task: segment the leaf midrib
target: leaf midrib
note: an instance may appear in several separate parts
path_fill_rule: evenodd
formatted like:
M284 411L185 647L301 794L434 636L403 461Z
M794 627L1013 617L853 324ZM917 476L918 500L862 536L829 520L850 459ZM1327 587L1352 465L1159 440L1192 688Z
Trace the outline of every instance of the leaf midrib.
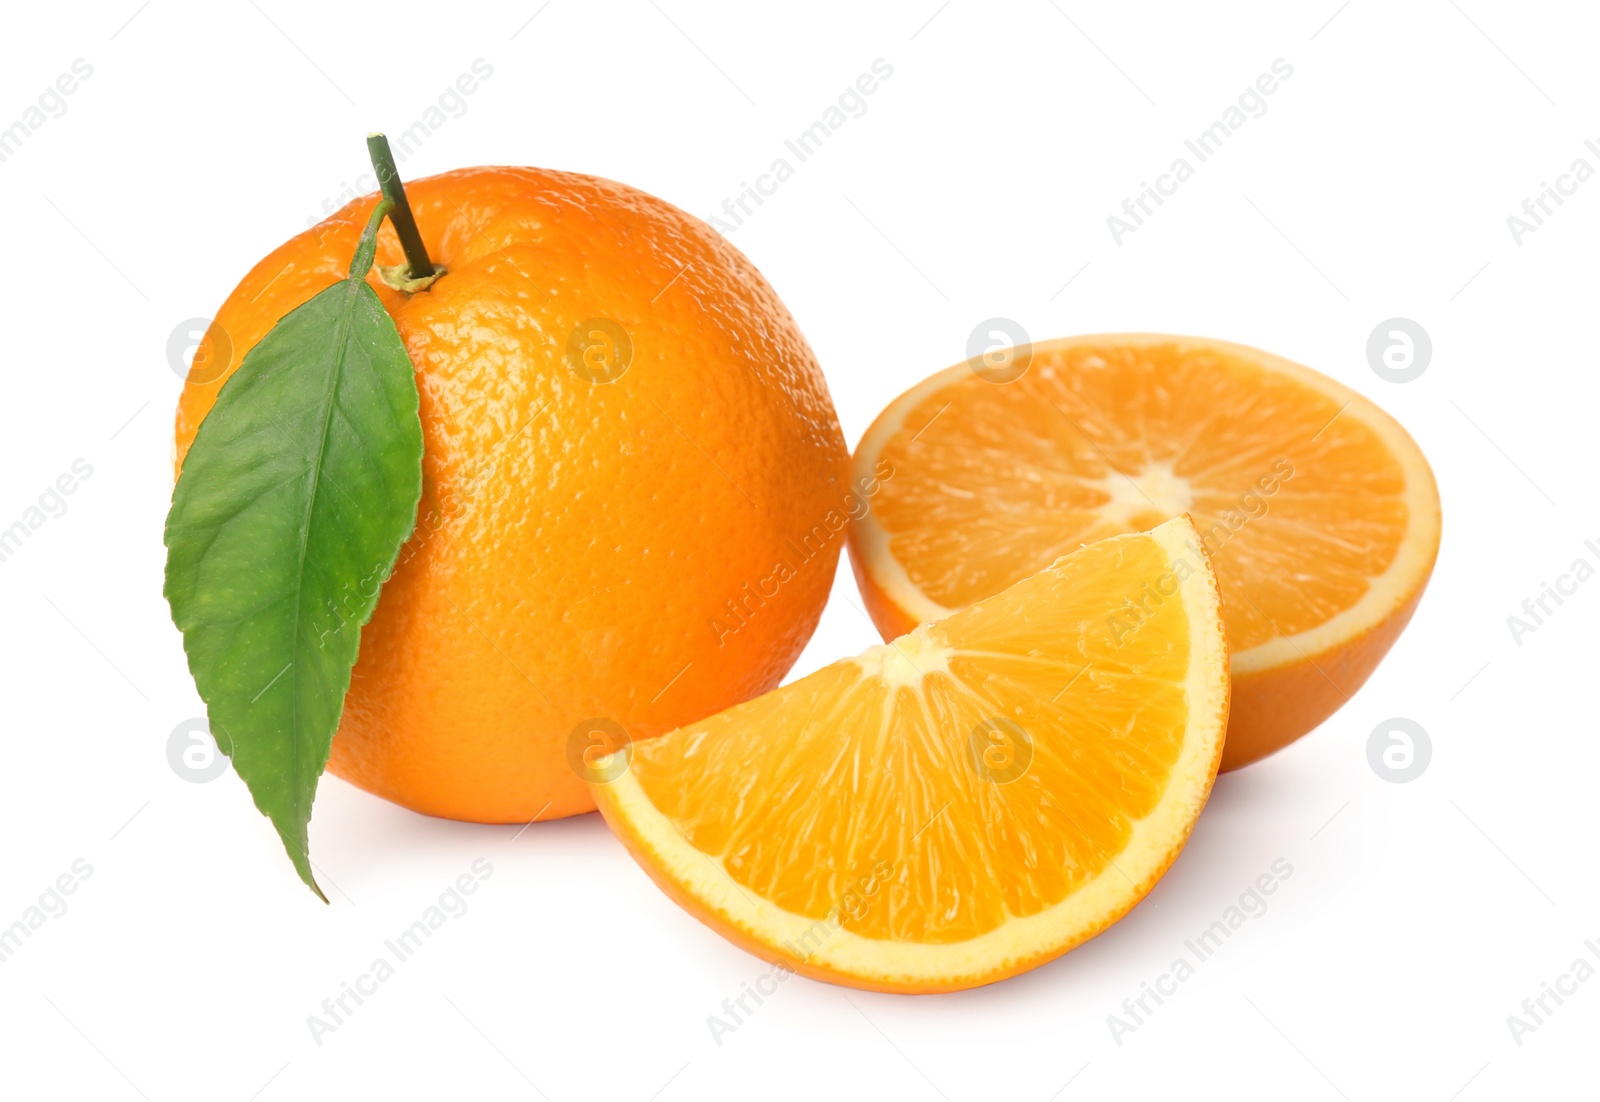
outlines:
M325 396L321 430L312 468L312 480L301 525L295 579L291 666L292 731L291 738L295 790L293 795L296 811L302 810L302 724L299 682L301 650L300 626L302 617L307 555L312 517L317 504L336 396L344 369L352 319L359 290L357 277L349 276L344 280L345 292L335 347L335 359L330 383ZM309 800L305 800L305 827L309 824Z

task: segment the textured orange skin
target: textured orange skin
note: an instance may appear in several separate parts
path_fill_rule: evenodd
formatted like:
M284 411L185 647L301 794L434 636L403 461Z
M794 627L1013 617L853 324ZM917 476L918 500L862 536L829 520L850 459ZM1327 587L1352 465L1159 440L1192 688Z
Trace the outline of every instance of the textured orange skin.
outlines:
M916 617L893 601L886 592L868 573L863 564L863 555L858 551L853 532L849 544L852 570L869 616L885 640L896 638L913 630L918 624Z
M1281 749L1316 728L1344 704L1363 685L1412 618L1425 589L1425 584L1398 610L1365 633L1316 658L1315 663L1304 661L1232 677L1232 709L1222 764L1223 771L1240 768Z
M1363 685L1411 619L1426 587L1424 582L1403 606L1366 632L1315 658L1232 677L1229 723L1220 768L1224 773L1246 766L1285 747L1316 728L1344 704ZM865 571L855 539L850 539L850 562L866 609L884 639L894 639L918 626L914 616L895 603Z
M425 445L423 498L418 523L367 627L328 768L367 790L424 813L479 822L521 822L593 811L593 798L568 761L569 734L592 717L616 721L635 739L658 734L774 688L798 655L820 616L843 539L824 520L844 507L849 456L818 364L790 315L754 266L703 223L662 201L613 181L531 168L471 168L406 184L429 255L448 272L428 290L409 297L367 277L395 321L417 371ZM219 378L187 382L175 417L178 464L230 371L282 316L343 276L377 195L370 195L287 242L256 265L224 303L196 356L208 364L230 343L232 356ZM632 366L613 383L593 384L567 366L568 334L594 317L615 319L633 340ZM808 561L791 545L820 525L831 535ZM379 233L378 264L404 261L391 226ZM795 569L772 593L771 577L780 559Z

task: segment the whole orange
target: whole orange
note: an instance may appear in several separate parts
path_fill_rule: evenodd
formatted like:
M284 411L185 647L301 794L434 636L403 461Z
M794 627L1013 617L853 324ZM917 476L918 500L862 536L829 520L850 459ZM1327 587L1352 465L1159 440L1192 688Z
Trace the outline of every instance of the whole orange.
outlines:
M790 314L754 266L706 225L665 202L622 184L567 172L497 167L458 170L405 185L428 252L446 271L429 289L409 295L368 277L400 331L416 370L425 443L423 496L417 525L391 577L361 580L384 588L366 628L328 768L358 786L424 813L478 822L518 822L592 811L584 764L622 739L656 735L772 689L812 634L830 586L851 505L846 448L820 368ZM230 372L281 317L342 277L377 196L367 196L290 240L257 264L226 300L196 354L175 418L178 464ZM380 265L404 262L394 230L385 224L377 252Z

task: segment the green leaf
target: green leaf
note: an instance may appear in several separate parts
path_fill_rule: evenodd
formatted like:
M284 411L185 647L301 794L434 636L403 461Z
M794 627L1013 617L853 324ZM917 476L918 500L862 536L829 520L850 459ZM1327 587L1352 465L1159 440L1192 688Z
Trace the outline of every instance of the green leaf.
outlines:
M216 740L276 828L301 878L326 901L310 870L307 829L317 782L327 762L364 626L415 520L421 489L422 439L415 372L394 323L364 279L387 201L375 211L352 262L350 275L287 315L248 353L201 425L183 464L164 532L168 553L165 591Z

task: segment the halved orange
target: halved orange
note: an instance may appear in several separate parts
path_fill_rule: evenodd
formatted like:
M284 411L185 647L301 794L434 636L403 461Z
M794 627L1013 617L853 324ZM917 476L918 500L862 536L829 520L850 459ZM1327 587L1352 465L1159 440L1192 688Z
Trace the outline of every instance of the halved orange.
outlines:
M1220 757L1228 706L1227 652L1215 577L1188 518L1178 518L1147 533L1120 536L1079 549L991 598L725 712L593 761L595 801L616 834L661 887L690 912L747 950L801 974L861 988L908 992L950 991L992 982L1048 961L1107 928L1146 894L1180 852L1210 792Z
M1078 546L1119 532L1140 530L1186 511L1194 518L1218 573L1232 653L1232 707L1222 769L1233 769L1265 756L1318 726L1359 689L1409 621L1432 571L1441 537L1436 483L1423 453L1400 425L1364 397L1315 371L1254 348L1204 338L1121 334L1057 340L1015 349L1010 364L960 364L934 376L895 399L865 433L853 459L857 484L874 488L870 512L851 527L850 556L867 607L885 639L998 592Z

